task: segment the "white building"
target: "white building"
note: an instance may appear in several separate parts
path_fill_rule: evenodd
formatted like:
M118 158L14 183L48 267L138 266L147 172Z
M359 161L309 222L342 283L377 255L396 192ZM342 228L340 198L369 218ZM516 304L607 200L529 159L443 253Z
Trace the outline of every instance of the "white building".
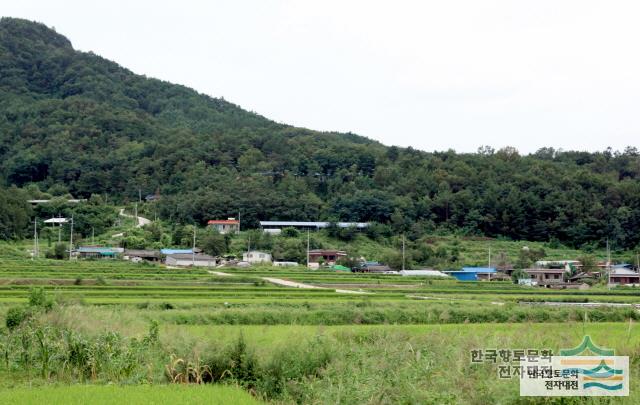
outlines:
M281 267L292 267L300 265L296 262L288 261L274 261L273 264L274 266Z
M263 252L257 251L251 251L243 253L243 261L253 264L256 263L272 263L272 258L271 254Z
M446 278L450 277L450 276L442 272L436 270L428 269L424 269L422 270L402 270L398 273L404 276L414 276L437 277L442 277Z
M217 262L215 257L209 255L203 254L173 254L171 255L167 255L165 261L166 265L171 266L189 266L208 267L212 267L216 266Z

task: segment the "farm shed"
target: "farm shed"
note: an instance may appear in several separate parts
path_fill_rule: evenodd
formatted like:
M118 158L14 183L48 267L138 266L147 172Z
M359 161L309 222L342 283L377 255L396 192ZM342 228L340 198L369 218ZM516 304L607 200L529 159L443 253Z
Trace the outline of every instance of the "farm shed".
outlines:
M160 261L161 255L160 250L143 250L129 249L125 249L124 254L124 259L134 261L148 261L155 262Z
M260 225L264 232L273 233L277 233L284 228L292 227L301 230L315 230L327 228L333 224L330 222L316 222L294 221L260 221ZM334 224L339 228L346 228L353 227L357 229L363 229L368 227L370 223L348 222L338 222Z
M257 251L251 251L243 253L243 261L253 264L260 263L272 263L272 258L271 254L265 252Z
M103 247L89 246L82 246L77 249L77 253L80 258L91 258L112 259L116 258L123 253L124 249L120 248Z
M456 278L457 280L462 281L471 281L490 280L497 272L495 268L481 267L464 267L458 271L446 271L445 273Z
M204 254L171 254L166 257L165 263L170 266L187 266L208 267L212 267L216 266L217 262L216 258L212 256Z
M300 265L297 263L299 262L287 261L274 261L273 264L274 266L279 267L292 267Z
M161 249L161 254L164 255L187 254L191 254L195 251L192 249L178 249L164 248L166 249ZM195 253L198 253L197 249Z

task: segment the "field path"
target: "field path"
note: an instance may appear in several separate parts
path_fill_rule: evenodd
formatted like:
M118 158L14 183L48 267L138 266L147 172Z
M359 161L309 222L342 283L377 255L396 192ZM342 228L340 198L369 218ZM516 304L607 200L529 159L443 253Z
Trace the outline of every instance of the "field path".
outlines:
M332 290L329 288L323 287L297 282L276 278L266 277L261 278L273 284L290 287L310 289L325 289ZM335 289L336 293L359 294L374 294L370 292L359 291L355 290Z
M151 223L151 220L148 219L140 216L137 216L137 223L136 227L140 228ZM120 216L130 218L134 218L134 215L126 214L124 211L126 210L123 208L119 210L119 214Z
M326 289L323 287L315 286L313 285L296 282L277 278L265 277L262 278L262 279L271 283L274 284L290 287L302 288L311 289Z
M208 271L209 274L221 276L233 276L235 275L227 273L216 271Z

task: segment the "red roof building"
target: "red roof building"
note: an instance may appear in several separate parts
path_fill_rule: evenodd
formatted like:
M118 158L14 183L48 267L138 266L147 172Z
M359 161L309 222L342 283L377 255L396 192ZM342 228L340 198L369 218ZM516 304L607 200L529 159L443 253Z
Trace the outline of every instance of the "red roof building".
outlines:
M235 233L239 232L240 226L240 222L234 218L230 218L226 220L209 220L208 225L222 234Z

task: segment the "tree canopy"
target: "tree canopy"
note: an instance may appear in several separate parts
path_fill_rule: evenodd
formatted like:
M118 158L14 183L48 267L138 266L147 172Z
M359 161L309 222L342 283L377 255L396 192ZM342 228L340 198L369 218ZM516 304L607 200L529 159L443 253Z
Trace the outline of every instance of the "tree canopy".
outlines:
M63 190L77 197L103 196L104 200L124 202L141 194L159 194L158 213L162 218L181 223L205 224L208 219L234 216L241 210L244 227L256 227L259 220L376 221L414 238L426 232L443 231L534 240L560 240L575 247L608 239L620 247L636 247L640 241L640 153L632 146L623 151L577 152L544 148L527 156L510 147L497 150L484 145L477 153L423 152L410 148L388 147L355 134L323 133L276 123L224 100L203 95L185 87L141 76L94 54L75 51L68 39L41 24L13 18L0 19L0 181L4 186L33 187L53 193ZM2 238L18 235L24 220L1 218ZM13 191L0 191L0 207L19 207Z

